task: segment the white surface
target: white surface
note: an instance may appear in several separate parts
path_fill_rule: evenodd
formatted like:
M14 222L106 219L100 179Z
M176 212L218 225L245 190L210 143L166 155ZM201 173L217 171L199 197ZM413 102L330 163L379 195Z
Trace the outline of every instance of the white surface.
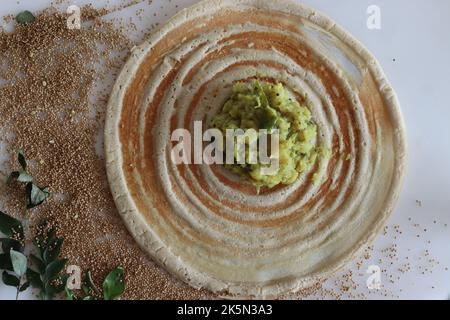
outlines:
M349 266L356 275L352 278L360 286L355 290L351 289L351 294L364 293L367 298L384 298L385 291L368 290L365 286L367 276L365 272L369 264L377 264L379 259L384 260L379 266L384 270L381 280L388 290L388 298L395 296L406 299L450 299L450 272L444 269L450 266L450 228L444 225L450 223L450 124L450 107L449 103L450 81L450 0L339 0L304 0L302 2L318 9L329 16L348 30L365 45L379 60L398 95L402 108L408 132L408 162L406 178L399 203L390 220L388 234L378 236L372 257L364 262L359 272L354 265ZM139 4L116 13L119 17L134 17L137 9L144 8L143 21L135 20L139 28L147 28L153 24L163 22L180 9L198 1L195 0L163 0L150 2L146 0ZM16 14L22 10L35 10L44 8L51 2L47 0L28 0L14 1L10 0L0 3L0 16ZM367 15L366 10L369 5L378 5L381 9L381 30L369 30L366 26ZM393 244L397 246L397 258L387 259L381 250ZM14 291L0 284L0 299L14 298ZM327 283L327 287L336 287L336 282L341 282L345 270ZM409 261L412 270L404 274L396 270ZM110 5L121 1L91 1L95 6ZM398 225L402 233L393 232L393 225ZM69 4L84 4L89 1L73 1ZM394 276L394 283L390 283L390 275ZM423 205L419 206L416 200L420 200ZM66 9L68 3L60 7ZM140 39L137 33L133 38ZM429 256L424 253L429 250ZM24 294L22 298L30 297Z

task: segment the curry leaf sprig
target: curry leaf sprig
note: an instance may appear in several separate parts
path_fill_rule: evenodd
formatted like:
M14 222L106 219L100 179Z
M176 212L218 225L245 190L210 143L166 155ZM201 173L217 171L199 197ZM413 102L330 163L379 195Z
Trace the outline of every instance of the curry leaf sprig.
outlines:
M54 296L64 291L68 276L64 271L67 259L61 259L60 256L61 249L64 239L63 237L57 237L54 228L48 226L48 221L42 221L39 226L33 242L39 252L38 256L32 253L30 255L30 259L36 270L28 268L26 273L28 281L29 281L32 287L39 289L41 298L45 300L49 300L54 298Z
M118 298L122 295L125 290L124 274L124 270L122 267L118 266L109 273L104 280L102 285L103 295L94 283L91 272L88 270L85 275L85 278L82 285L82 295L77 295L73 290L66 287L66 295L68 300L114 300Z
M0 238L0 240L2 251L0 254L0 269L4 270L2 273L2 280L5 285L15 287L16 289L16 300L17 300L20 292L24 291L28 288L30 283L28 281L24 282L22 281L25 274L26 275L28 259L23 253L24 249L24 229L22 223L18 220L0 211L0 232L7 237Z
M35 288L39 289L41 299L52 299L55 295L64 291L68 277L63 271L68 260L59 258L63 241L63 237L57 237L54 228L50 228L46 221L41 222L37 228L37 232L33 240L38 255L30 253L28 259L24 254L24 243L25 239L24 232L24 227L20 221L0 211L0 232L7 237L0 239L2 251L0 255L0 269L4 270L2 274L2 280L5 285L12 286L17 289L16 300L20 292L25 291L30 285ZM37 271L28 267L28 260L33 264ZM23 278L27 279L23 282Z
M18 161L20 165L21 169L11 172L7 180L7 184L11 184L14 180L15 181L27 184L25 188L26 192L26 208L30 209L40 205L48 198L50 194L48 188L49 187L41 187L33 182L33 177L28 173L27 168L27 162L23 151L19 149L18 154Z
M30 285L39 290L39 294L42 299L51 299L65 290L68 300L113 300L119 298L125 290L124 275L124 270L121 266L113 269L103 281L102 292L95 286L91 272L87 270L82 289L82 295L78 296L75 292L67 287L67 281L69 277L64 271L68 259L60 259L61 248L65 238L56 236L55 228L50 227L47 221L40 222L33 240L36 254L30 253L28 257L24 255L25 245L25 234L23 225L20 221L0 211L0 237L1 250L0 255L0 270L4 270L1 278L5 285L16 287L16 300L20 292L25 291ZM7 185L14 181L26 183L27 209L35 207L43 203L49 196L48 187L42 188L33 183L33 177L27 172L27 162L23 151L19 150L18 159L21 169L12 172L7 180ZM33 268L28 267L29 263Z

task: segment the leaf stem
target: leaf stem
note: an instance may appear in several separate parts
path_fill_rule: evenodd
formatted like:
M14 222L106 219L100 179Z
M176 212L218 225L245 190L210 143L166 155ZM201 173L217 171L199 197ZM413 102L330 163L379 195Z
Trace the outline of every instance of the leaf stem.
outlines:
M15 300L17 301L19 296L21 284L22 276L19 277L19 282L16 288L16 293Z

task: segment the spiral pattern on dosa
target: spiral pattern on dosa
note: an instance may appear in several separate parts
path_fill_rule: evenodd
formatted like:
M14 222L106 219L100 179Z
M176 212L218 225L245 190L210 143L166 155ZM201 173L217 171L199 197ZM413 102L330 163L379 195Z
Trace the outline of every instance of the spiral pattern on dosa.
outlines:
M369 243L386 220L398 195L404 165L405 143L402 118L396 98L377 62L360 44L327 18L312 9L285 1L229 0L207 0L178 14L141 46L135 48L118 79L110 99L105 134L107 169L111 189L119 211L131 232L143 249L169 271L195 287L205 287L226 296L265 297L305 288L339 268L353 256L359 248ZM235 81L256 78L274 82L280 81L301 104L308 106L318 127L318 143L332 147L331 159L322 159L292 185L263 190L257 195L255 188L230 174L219 165L209 166L205 164L175 165L171 159L171 134L174 129L185 128L194 133L193 122L200 119L205 124L223 106ZM325 177L318 183L312 183L314 172Z

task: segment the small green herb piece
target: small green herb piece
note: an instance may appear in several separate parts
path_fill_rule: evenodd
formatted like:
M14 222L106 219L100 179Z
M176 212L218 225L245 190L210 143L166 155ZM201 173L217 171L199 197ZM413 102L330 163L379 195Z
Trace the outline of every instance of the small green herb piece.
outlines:
M10 252L11 259L14 272L20 277L24 275L25 275L27 268L27 257L22 253L18 251L11 249Z
M41 204L47 199L49 195L49 191L47 187L42 188L38 186L31 182L30 182L26 184L27 204L27 209L30 209L35 207Z
M31 182L33 179L31 175L26 171L27 167L27 164L23 150L19 150L18 153L17 159L21 167L21 170L17 171L13 171L9 176L7 180L7 184L9 184L13 181L16 180L19 182Z
M18 154L18 161L24 171L26 171L27 167L27 164L25 156L23 150L19 149Z
M22 11L24 12L20 12L16 17L16 22L24 25L29 24L35 21L35 16L29 11Z
M258 94L260 99L261 105L263 108L267 108L270 107L268 98L267 97L261 84L259 81L255 81L254 83L256 91Z
M275 128L277 119L277 114L275 110L269 107L260 110L257 114L259 118L261 124L261 128L271 132L271 130Z
M124 275L124 269L121 267L117 267L108 274L103 283L104 300L113 300L120 297L125 290Z

